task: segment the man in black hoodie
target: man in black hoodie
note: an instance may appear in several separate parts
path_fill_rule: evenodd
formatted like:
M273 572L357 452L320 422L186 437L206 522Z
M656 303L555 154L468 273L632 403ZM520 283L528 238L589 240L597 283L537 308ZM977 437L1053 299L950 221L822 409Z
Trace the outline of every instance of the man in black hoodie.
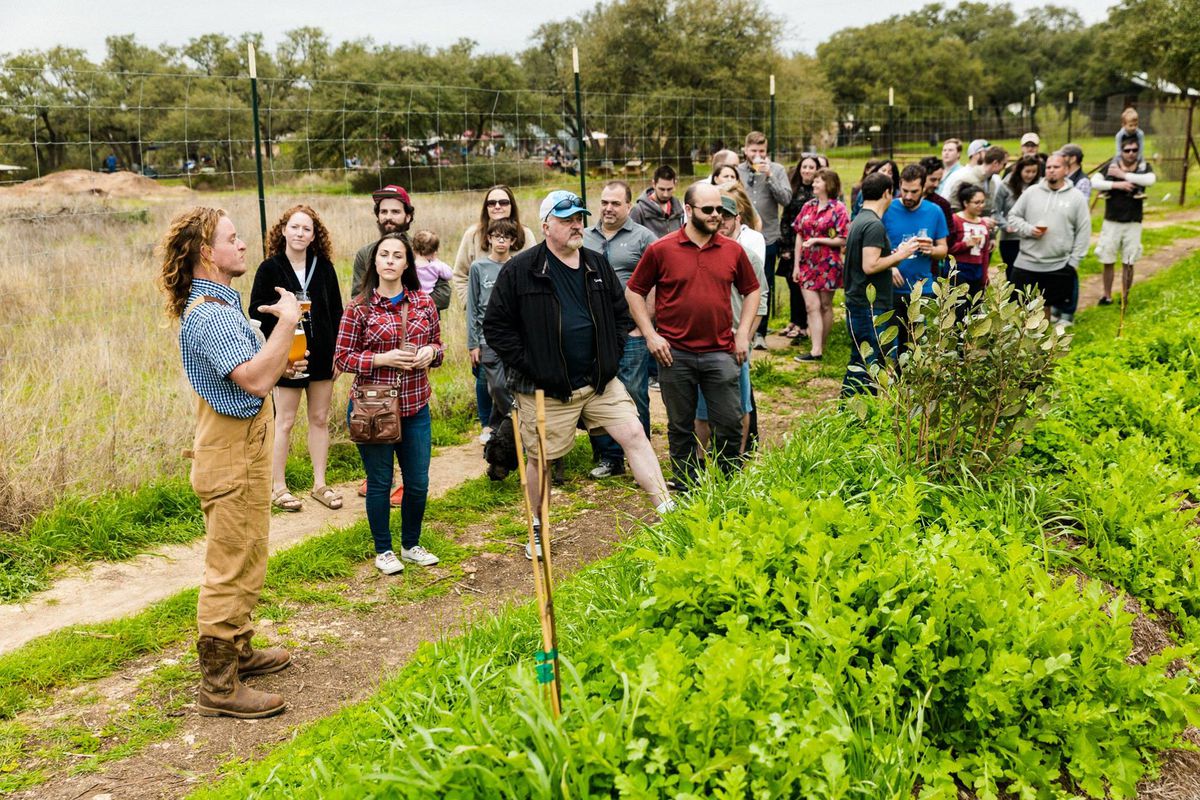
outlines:
M673 508L658 460L644 431L635 404L616 376L627 336L633 325L620 281L602 254L583 248L584 216L589 214L578 195L560 190L549 193L540 208L544 242L515 256L498 275L484 318L484 337L505 365L517 401L522 439L529 456L529 498L532 508L540 508L540 486L536 459L539 449L535 425L535 390L542 389L546 396L546 460L559 459L571 450L578 421L591 431L605 430L624 450L632 473L662 514Z

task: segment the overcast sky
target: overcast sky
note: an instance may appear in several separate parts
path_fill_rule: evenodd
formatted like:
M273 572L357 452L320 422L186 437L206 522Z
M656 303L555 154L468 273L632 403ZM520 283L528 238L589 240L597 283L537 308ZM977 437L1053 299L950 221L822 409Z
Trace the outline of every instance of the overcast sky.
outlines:
M539 23L569 17L594 6L594 0L560 0L556 4L526 0L439 0L435 2L367 2L363 0L287 0L281 3L261 3L244 0L155 0L50 0L45 4L28 0L0 0L0 54L61 45L85 49L93 59L103 57L106 35L133 33L143 44L180 44L200 33L219 32L234 36L247 31L262 32L272 47L282 31L306 25L321 27L334 42L370 36L377 42L398 45L428 44L435 47L448 44L464 36L476 40L483 51L516 52L525 47ZM924 6L927 0L765 0L767 6L788 23L782 42L785 49L812 52L818 44L842 27L862 25ZM1103 18L1115 0L1057 0L1057 4L1075 8L1089 24ZM1045 4L1050 0L1012 0L1018 12Z

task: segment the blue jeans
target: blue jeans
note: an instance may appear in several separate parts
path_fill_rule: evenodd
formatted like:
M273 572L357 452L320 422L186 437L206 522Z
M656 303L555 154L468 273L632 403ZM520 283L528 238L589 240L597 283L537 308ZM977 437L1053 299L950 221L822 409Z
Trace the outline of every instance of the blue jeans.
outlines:
M846 305L846 319L850 342L850 360L843 382L841 392L842 398L865 392L875 393L875 386L867 370L870 366L883 363L885 357L889 359L894 358L895 350L895 338L885 346L880 346L879 335L895 321L877 325L874 318L883 313L885 308L874 312L868 307ZM865 361L860 351L860 345L865 342L870 346Z
M472 368L472 373L475 377L475 391L477 403L477 416L481 427L488 427L493 413L493 403L488 388L485 371L480 365Z
M366 514L377 554L393 549L390 525L393 458L399 465L404 487L401 508L401 542L403 548L410 549L419 543L429 486L429 468L431 457L431 415L427 404L413 415L402 419L402 441L394 444L357 444L367 477Z
M779 243L777 241L766 246L765 253L764 268L767 285L759 288L770 292L770 298L775 298L775 272L776 262L779 250ZM764 315L758 325L755 332L765 337L767 335L769 320L776 306L774 299L770 301L768 314ZM797 313L793 309L792 314Z
M650 415L648 381L651 358L643 336L628 336L618 369L617 378L622 383L633 400L647 438L650 436ZM622 448L605 432L591 437L593 450L601 460L606 460L618 464L622 463L624 456Z

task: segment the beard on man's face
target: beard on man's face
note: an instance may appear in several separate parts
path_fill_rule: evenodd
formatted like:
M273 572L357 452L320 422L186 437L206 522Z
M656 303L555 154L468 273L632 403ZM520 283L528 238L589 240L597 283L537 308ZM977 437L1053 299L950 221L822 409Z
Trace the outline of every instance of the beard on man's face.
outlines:
M395 232L406 233L409 228L409 220L402 222L392 219L388 219L383 221L377 221L377 226L381 236L386 234Z
M713 221L697 214L692 216L692 223L697 230L703 234L709 235L714 234L719 230L720 224L720 220Z

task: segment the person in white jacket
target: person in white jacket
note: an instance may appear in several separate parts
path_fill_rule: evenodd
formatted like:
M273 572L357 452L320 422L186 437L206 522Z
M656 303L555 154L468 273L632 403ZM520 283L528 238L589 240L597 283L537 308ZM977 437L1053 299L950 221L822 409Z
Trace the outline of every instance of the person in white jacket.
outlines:
M1066 161L1057 151L1047 159L1045 177L1038 183L1025 190L1009 212L1008 227L1020 240L1020 250L1013 267L1011 280L1016 290L1035 288L1043 294L1047 307L1051 308L1051 319L1065 326L1073 324L1072 294L1078 266L1088 252L1091 226L1087 201L1066 178Z
M1103 281L1104 293L1098 304L1111 305L1115 265L1119 257L1122 264L1122 302L1127 303L1134 272L1134 265L1142 253L1141 234L1145 189L1153 185L1156 179L1153 169L1141 156L1139 141L1135 134L1122 139L1120 157L1108 160L1092 177L1092 187L1107 194L1104 218L1096 251L1097 257L1103 266Z

